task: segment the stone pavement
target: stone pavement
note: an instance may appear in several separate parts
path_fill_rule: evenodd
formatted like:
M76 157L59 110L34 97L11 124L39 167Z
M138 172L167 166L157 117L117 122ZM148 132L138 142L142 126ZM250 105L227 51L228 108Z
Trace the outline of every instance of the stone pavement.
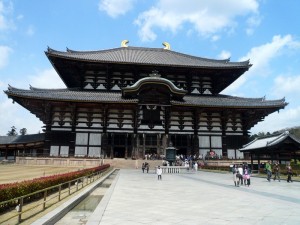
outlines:
M88 225L94 225L98 224L105 225L172 225L176 224L181 225L189 224L222 225L230 224L257 225L293 225L300 224L300 182L287 183L284 179L281 182L275 181L268 182L265 178L252 177L250 187L243 186L239 187L234 186L231 173L221 173L205 172L201 171L178 174L162 174L162 181L157 181L157 175L152 171L148 174L143 174L140 169L136 170L121 169L119 173L97 208L87 222Z

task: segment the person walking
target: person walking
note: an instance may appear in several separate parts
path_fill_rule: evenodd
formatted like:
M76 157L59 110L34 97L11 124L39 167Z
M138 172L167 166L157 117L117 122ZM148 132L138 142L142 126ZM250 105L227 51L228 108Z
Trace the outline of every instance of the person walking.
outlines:
M156 172L158 176L158 180L162 180L162 175L161 177L162 173L162 170L160 166L159 165L156 171Z
M274 170L274 176L273 180L275 181L277 178L280 183L280 167L278 162L277 161L274 165L273 172Z
M242 165L240 165L239 164L238 169L239 174L237 175L239 179L239 182L242 186L243 184L243 177L244 173Z
M235 186L239 186L239 180L238 173L239 173L237 165L233 165L232 169L233 179Z
M250 184L250 177L251 171L248 165L247 164L244 168L243 176L244 182L245 187L247 185L249 188Z
M270 161L268 161L265 166L265 167L267 174L267 180L270 182L272 175L272 167Z
M145 167L145 163L142 163L142 171L144 174Z
M288 184L289 182L293 182L291 176L292 178L292 168L290 164L287 164L287 168L286 166L287 172L287 180Z

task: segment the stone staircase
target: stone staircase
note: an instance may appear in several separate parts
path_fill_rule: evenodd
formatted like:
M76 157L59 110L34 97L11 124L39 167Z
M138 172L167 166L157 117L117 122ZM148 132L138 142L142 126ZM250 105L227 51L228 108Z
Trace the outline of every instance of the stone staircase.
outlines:
M154 170L156 166L160 165L161 167L162 163L162 160L148 160L138 159L136 160L119 158L116 158L112 159L104 159L104 164L109 164L114 167L116 168L137 169L141 169L143 161L144 162L148 162L148 163L150 166L150 170Z

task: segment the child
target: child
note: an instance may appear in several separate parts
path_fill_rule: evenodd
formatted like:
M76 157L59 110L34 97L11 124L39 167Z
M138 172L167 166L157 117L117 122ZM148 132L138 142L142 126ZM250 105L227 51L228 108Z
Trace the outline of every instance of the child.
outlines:
M250 184L250 171L249 167L245 167L244 170L244 174L243 177L245 186L246 184L249 188Z

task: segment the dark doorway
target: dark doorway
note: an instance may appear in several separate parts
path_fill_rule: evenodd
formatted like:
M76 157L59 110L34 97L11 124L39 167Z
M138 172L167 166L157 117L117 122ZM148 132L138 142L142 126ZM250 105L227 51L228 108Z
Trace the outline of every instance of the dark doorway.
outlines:
M179 148L176 152L177 155L181 155L186 156L187 154L187 149L185 148Z
M125 147L114 147L114 149L113 154L114 158L125 158Z

